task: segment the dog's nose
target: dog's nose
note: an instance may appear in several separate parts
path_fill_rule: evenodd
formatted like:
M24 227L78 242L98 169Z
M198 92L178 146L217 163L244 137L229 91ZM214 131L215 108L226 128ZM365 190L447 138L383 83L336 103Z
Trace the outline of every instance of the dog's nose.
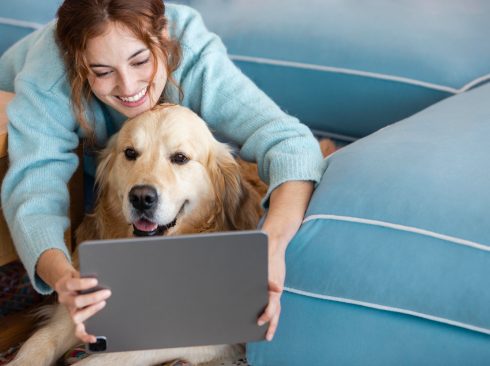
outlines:
M135 186L130 190L129 195L129 200L133 207L139 210L147 210L152 208L156 205L158 201L158 197L156 189L154 187L146 185L138 185L140 186Z

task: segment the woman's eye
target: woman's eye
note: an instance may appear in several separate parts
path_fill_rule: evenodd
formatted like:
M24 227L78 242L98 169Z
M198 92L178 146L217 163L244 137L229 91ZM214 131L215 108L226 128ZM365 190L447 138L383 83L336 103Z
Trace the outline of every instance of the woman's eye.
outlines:
M187 163L189 160L189 158L185 155L182 153L174 153L170 158L170 159L172 163L181 165Z
M98 73L94 72L94 74L97 76L95 77L102 78L111 74L112 72L113 71L108 71L106 72Z
M150 58L148 58L144 60L139 62L134 63L133 66L140 66L145 64L149 62L150 60Z
M138 156L138 153L132 148L127 148L124 150L124 154L127 160L136 160Z

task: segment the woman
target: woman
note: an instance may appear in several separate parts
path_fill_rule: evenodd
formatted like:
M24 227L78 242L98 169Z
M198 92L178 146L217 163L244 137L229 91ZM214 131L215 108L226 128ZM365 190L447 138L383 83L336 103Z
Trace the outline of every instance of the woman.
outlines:
M37 291L44 293L57 292L59 301L67 307L76 325L76 334L83 342L95 342L95 337L86 333L83 322L102 308L110 294L108 290L82 295L77 292L97 286L96 280L79 278L79 274L73 267L62 236L69 222L66 216L68 201L67 183L79 163L73 152L81 137L94 137L96 144L103 145L111 134L117 131L126 118L135 116L149 109L160 101L179 102L201 115L215 132L240 146L240 155L247 160L258 161L260 176L271 186L264 202L270 209L262 227L269 235L269 304L258 320L259 325L269 322L266 338L271 341L276 329L280 313L280 300L285 278L285 251L289 241L299 228L315 183L319 181L324 168L318 145L308 128L284 113L231 63L219 38L206 30L199 15L188 7L173 5L164 6L161 0L65 0L58 12L58 20L17 43L0 58L0 89L13 91L17 94L8 109L10 167L2 185L2 205L18 252ZM89 158L84 169L93 176L94 168Z

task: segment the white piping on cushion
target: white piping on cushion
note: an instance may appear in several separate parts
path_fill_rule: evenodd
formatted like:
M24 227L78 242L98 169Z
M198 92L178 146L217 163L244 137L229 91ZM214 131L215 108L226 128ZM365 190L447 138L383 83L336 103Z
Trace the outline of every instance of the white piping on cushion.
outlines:
M42 25L44 24L39 23L21 20L17 19L7 18L0 17L0 24L10 25L17 26L24 28L32 29L35 30L39 29L44 26Z
M296 62L249 56L231 54L230 57L233 61L239 61L289 67L303 69L336 73L360 76L377 79L399 82L407 84L419 86L430 89L442 91L454 94L459 94L468 90L472 87L486 81L490 80L490 74L482 76L468 83L459 89L447 86L426 82L419 80L403 77L391 75L344 68Z
M361 301L325 295L313 293L288 287L284 287L285 291L309 297L338 302L362 306L379 310L405 314L422 318L429 320L447 324L450 325L490 335L490 329L480 327L444 318L439 317L406 309L398 308L377 304Z
M423 229L381 221L355 217L324 214L318 214L316 215L310 215L303 220L303 224L309 221L316 220L330 220L351 222L376 226L384 227L418 234L428 236L461 245L484 251L490 252L490 247L483 244L451 236L446 235Z
M464 92L472 88L477 85L485 82L489 80L490 80L490 74L487 74L470 82L465 85L460 89L460 93Z

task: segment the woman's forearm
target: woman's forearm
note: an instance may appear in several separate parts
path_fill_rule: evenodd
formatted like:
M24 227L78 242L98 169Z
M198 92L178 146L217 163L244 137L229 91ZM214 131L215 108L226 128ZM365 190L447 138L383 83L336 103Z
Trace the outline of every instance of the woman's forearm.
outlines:
M57 249L50 249L43 252L39 258L36 267L36 272L39 277L48 284L51 288L55 289L55 283L64 275L68 272L76 272L74 268L65 255L61 250Z
M314 188L313 182L309 181L290 181L282 184L273 191L270 198L269 210L262 229L268 234L271 246L270 250L275 251L285 251L288 244L299 228L302 222Z

